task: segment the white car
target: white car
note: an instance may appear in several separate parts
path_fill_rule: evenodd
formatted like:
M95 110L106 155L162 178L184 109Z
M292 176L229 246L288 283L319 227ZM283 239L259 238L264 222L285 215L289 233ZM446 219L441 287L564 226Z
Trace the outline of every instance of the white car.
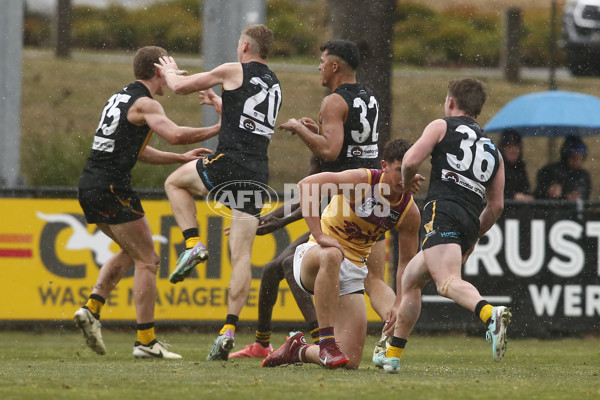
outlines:
M600 0L567 0L563 13L563 21L561 45L565 49L567 58L567 65L573 75L600 75Z

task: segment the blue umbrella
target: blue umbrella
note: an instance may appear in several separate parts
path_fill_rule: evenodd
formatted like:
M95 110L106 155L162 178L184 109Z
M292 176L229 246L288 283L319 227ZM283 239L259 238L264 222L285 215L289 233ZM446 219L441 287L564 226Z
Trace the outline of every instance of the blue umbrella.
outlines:
M484 129L488 134L510 128L515 130L523 136L537 136L558 137L572 134L580 136L588 136L600 134L600 98L592 95L565 91L553 90L519 96L508 103L485 125Z

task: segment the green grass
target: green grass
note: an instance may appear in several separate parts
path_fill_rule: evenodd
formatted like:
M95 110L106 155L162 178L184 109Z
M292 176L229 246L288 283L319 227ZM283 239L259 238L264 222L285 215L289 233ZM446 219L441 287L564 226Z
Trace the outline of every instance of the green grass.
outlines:
M159 337L174 345L171 350L182 353L185 359L172 361L134 359L131 354L134 337L132 332L105 330L104 336L109 352L106 356L98 356L86 347L78 331L45 331L41 333L0 331L0 396L3 400L16 399L236 399L277 399L348 398L365 400L390 398L406 399L597 399L600 395L600 338L570 339L544 341L531 339L511 340L504 361L497 363L491 360L491 350L483 338L452 335L411 337L398 375L389 375L373 366L370 357L376 336L368 336L363 362L357 371L329 370L310 364L284 368L262 369L258 359L233 360L228 362L205 362L214 334L200 333L159 332ZM236 336L238 348L253 341L252 335L241 332ZM284 340L283 333L274 333L273 341L278 347Z

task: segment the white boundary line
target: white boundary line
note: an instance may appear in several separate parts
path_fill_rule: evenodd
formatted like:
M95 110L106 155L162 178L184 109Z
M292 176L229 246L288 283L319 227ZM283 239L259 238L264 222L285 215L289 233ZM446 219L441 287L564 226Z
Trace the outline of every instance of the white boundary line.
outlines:
M454 301L450 299L439 295L422 295L422 303L450 303ZM505 304L512 303L512 298L509 296L484 296L485 300L491 303L498 303Z

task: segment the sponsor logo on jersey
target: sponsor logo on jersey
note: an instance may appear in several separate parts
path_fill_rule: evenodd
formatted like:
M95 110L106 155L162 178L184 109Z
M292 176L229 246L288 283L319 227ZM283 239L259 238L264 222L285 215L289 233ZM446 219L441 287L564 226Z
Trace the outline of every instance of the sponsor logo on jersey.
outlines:
M114 151L115 141L112 139L105 138L97 136L94 136L94 139L92 149L94 150L107 152L111 153Z
M453 182L464 188L473 192L482 198L484 197L485 193L485 188L483 185L456 172L445 169L442 169L442 181Z
M366 199L362 206L358 207L357 206L356 213L357 215L363 218L370 216L372 214L373 210L378 203L376 199L372 198L368 198L370 199Z
M371 145L367 145L361 146L352 145L348 146L347 151L347 157L352 158L354 157L359 158L365 158L370 159L377 158L378 154L378 148L376 144Z
M274 131L272 127L261 123L251 119L243 115L240 119L239 128L243 129L248 132L250 132L257 135L266 137L266 138L270 139Z
M400 217L400 213L394 210L390 210L390 213L388 217L393 223L395 225L398 221Z
M243 122L243 128L247 130L253 132L256 130L256 126L255 122L250 119L245 119Z
M458 232L450 231L452 232L440 232L440 236L443 238L453 238L458 239L460 236Z

